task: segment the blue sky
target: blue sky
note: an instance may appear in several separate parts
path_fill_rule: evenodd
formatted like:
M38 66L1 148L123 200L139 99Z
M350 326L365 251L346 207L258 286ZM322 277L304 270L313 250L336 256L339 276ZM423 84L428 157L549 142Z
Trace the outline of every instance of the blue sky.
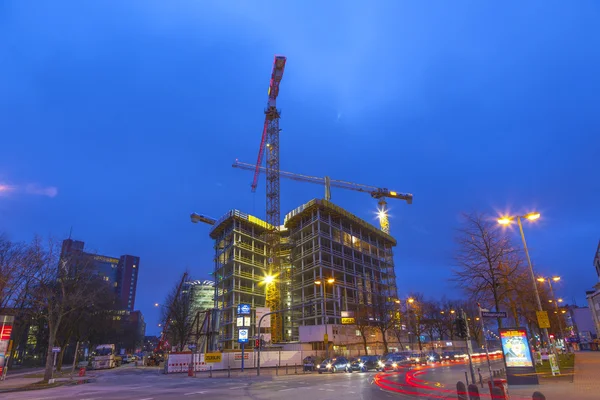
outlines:
M187 267L201 280L212 270L212 248L207 226L191 225L188 215L193 211L217 217L234 208L265 217L264 179L255 195L250 192L251 173L231 168L234 159L254 163L259 144L273 54L289 57L278 101L281 112L281 170L358 182L415 194L415 204L391 203L391 233L399 240L395 257L400 295L419 290L430 296L459 294L447 281L453 264L454 236L462 211L523 213L535 209L543 213L540 222L525 227L534 264L540 273L564 276L557 293L582 305L585 291L597 281L591 262L600 236L599 125L600 5L593 1L418 2L414 1L248 1L60 1L34 2L17 0L0 2L0 183L13 189L0 195L0 228L16 240L28 240L36 233L66 238L70 230L91 249L107 255L134 254L142 257L136 306L145 313L149 333L155 333L158 314L152 307ZM374 224L376 202L365 194L333 190L332 200ZM324 192L319 186L282 180L282 214Z

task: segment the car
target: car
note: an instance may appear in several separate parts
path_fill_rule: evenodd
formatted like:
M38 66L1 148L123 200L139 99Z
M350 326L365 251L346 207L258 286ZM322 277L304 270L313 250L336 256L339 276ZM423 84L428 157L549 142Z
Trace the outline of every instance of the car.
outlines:
M427 362L434 363L438 363L442 361L441 355L435 352L430 352L425 354L425 359Z
M351 372L355 371L366 372L370 370L378 370L379 366L380 357L375 355L367 355L359 357L350 360L347 368L347 372Z
M336 357L336 358L324 360L318 367L318 373L321 374L324 372L328 372L333 373L341 371L346 371L349 361L344 357Z
M404 366L408 366L412 363L410 359L406 356L401 354L393 354L388 357L384 360L380 360L378 364L379 364L379 370L387 372L388 371L398 371Z
M309 357L305 357L303 361L303 371L314 371L317 364L317 362L316 357L312 356L307 356Z

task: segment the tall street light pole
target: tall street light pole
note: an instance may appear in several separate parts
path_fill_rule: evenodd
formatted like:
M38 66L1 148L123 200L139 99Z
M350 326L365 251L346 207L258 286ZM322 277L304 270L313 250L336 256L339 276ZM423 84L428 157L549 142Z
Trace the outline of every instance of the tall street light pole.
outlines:
M529 253L522 225L521 218L524 218L530 221L536 220L540 218L540 213L535 212L520 216L511 216L500 218L498 221L499 224L504 225L508 225L516 218L519 227L522 240L528 263L530 275L532 282L533 287L538 309L538 311L543 312L542 305L540 299L535 276ZM548 331L546 327L542 329L544 338L549 347L550 345Z
M315 285L320 286L322 285L323 297L324 317L325 332L324 339L326 349L326 359L330 358L329 357L329 351L328 328L328 318L327 311L326 286L321 284L323 282L319 280L315 280ZM335 298L334 289L335 278L331 277L326 280L325 283L331 284L332 288L332 297Z
M550 290L550 294L552 299L551 301L555 304L556 312L558 315L558 320L560 332L562 337L563 341L565 340L565 336L562 322L562 318L560 314L559 304L557 304L563 300L561 299L557 300L554 294L553 290L552 281L557 282L561 279L559 276L555 276L551 278L550 277L546 278L542 277L538 278L537 280L542 283L547 282L549 286Z

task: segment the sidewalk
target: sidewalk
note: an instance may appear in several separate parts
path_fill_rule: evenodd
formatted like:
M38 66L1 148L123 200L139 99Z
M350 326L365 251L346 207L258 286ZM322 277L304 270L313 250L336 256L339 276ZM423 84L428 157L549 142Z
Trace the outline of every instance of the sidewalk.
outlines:
M20 389L26 390L42 380L44 369L36 368L17 372L11 373L9 371L4 381L0 381L0 393ZM64 382L76 382L79 380L91 379L86 374L86 377L79 377L76 370L73 375L73 379L71 379L70 374L71 368L65 368L62 375L60 374L56 374L55 382L59 385L64 384Z
M538 391L544 394L547 400L597 400L600 396L600 352L594 351L575 352L575 370L573 383L561 381L561 382L545 379L541 381L540 385L512 386L509 388L510 394L524 398L530 398L534 391Z

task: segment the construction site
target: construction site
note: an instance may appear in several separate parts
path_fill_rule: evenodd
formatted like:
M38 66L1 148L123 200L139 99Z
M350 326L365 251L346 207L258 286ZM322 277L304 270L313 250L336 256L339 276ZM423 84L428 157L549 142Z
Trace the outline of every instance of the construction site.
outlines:
M248 347L262 346L279 348L287 343L309 343L313 350L328 349L335 339L336 326L351 325L358 315L373 321L384 317L375 310L385 304L393 304L398 299L393 251L396 241L390 234L387 199L396 199L411 204L414 196L384 188L324 177L309 176L280 170L280 112L277 107L277 100L287 60L285 56L275 56L270 80L268 100L256 164L243 163L236 160L232 167L253 172L252 192L258 187L260 175L265 175L266 189L265 217L261 218L236 210L229 211L217 219L194 213L190 216L194 223L202 222L211 225L209 235L214 241L214 317L219 319L208 325L215 326L210 350L236 350L244 343ZM365 193L377 201L379 228L331 202L331 188L342 189ZM287 213L282 222L280 206L280 182L281 178L321 185L324 189L324 199L310 199ZM239 318L236 307L241 304L251 305L253 322L243 334L253 339L249 341L239 337ZM258 328L256 308L268 308L269 315Z

